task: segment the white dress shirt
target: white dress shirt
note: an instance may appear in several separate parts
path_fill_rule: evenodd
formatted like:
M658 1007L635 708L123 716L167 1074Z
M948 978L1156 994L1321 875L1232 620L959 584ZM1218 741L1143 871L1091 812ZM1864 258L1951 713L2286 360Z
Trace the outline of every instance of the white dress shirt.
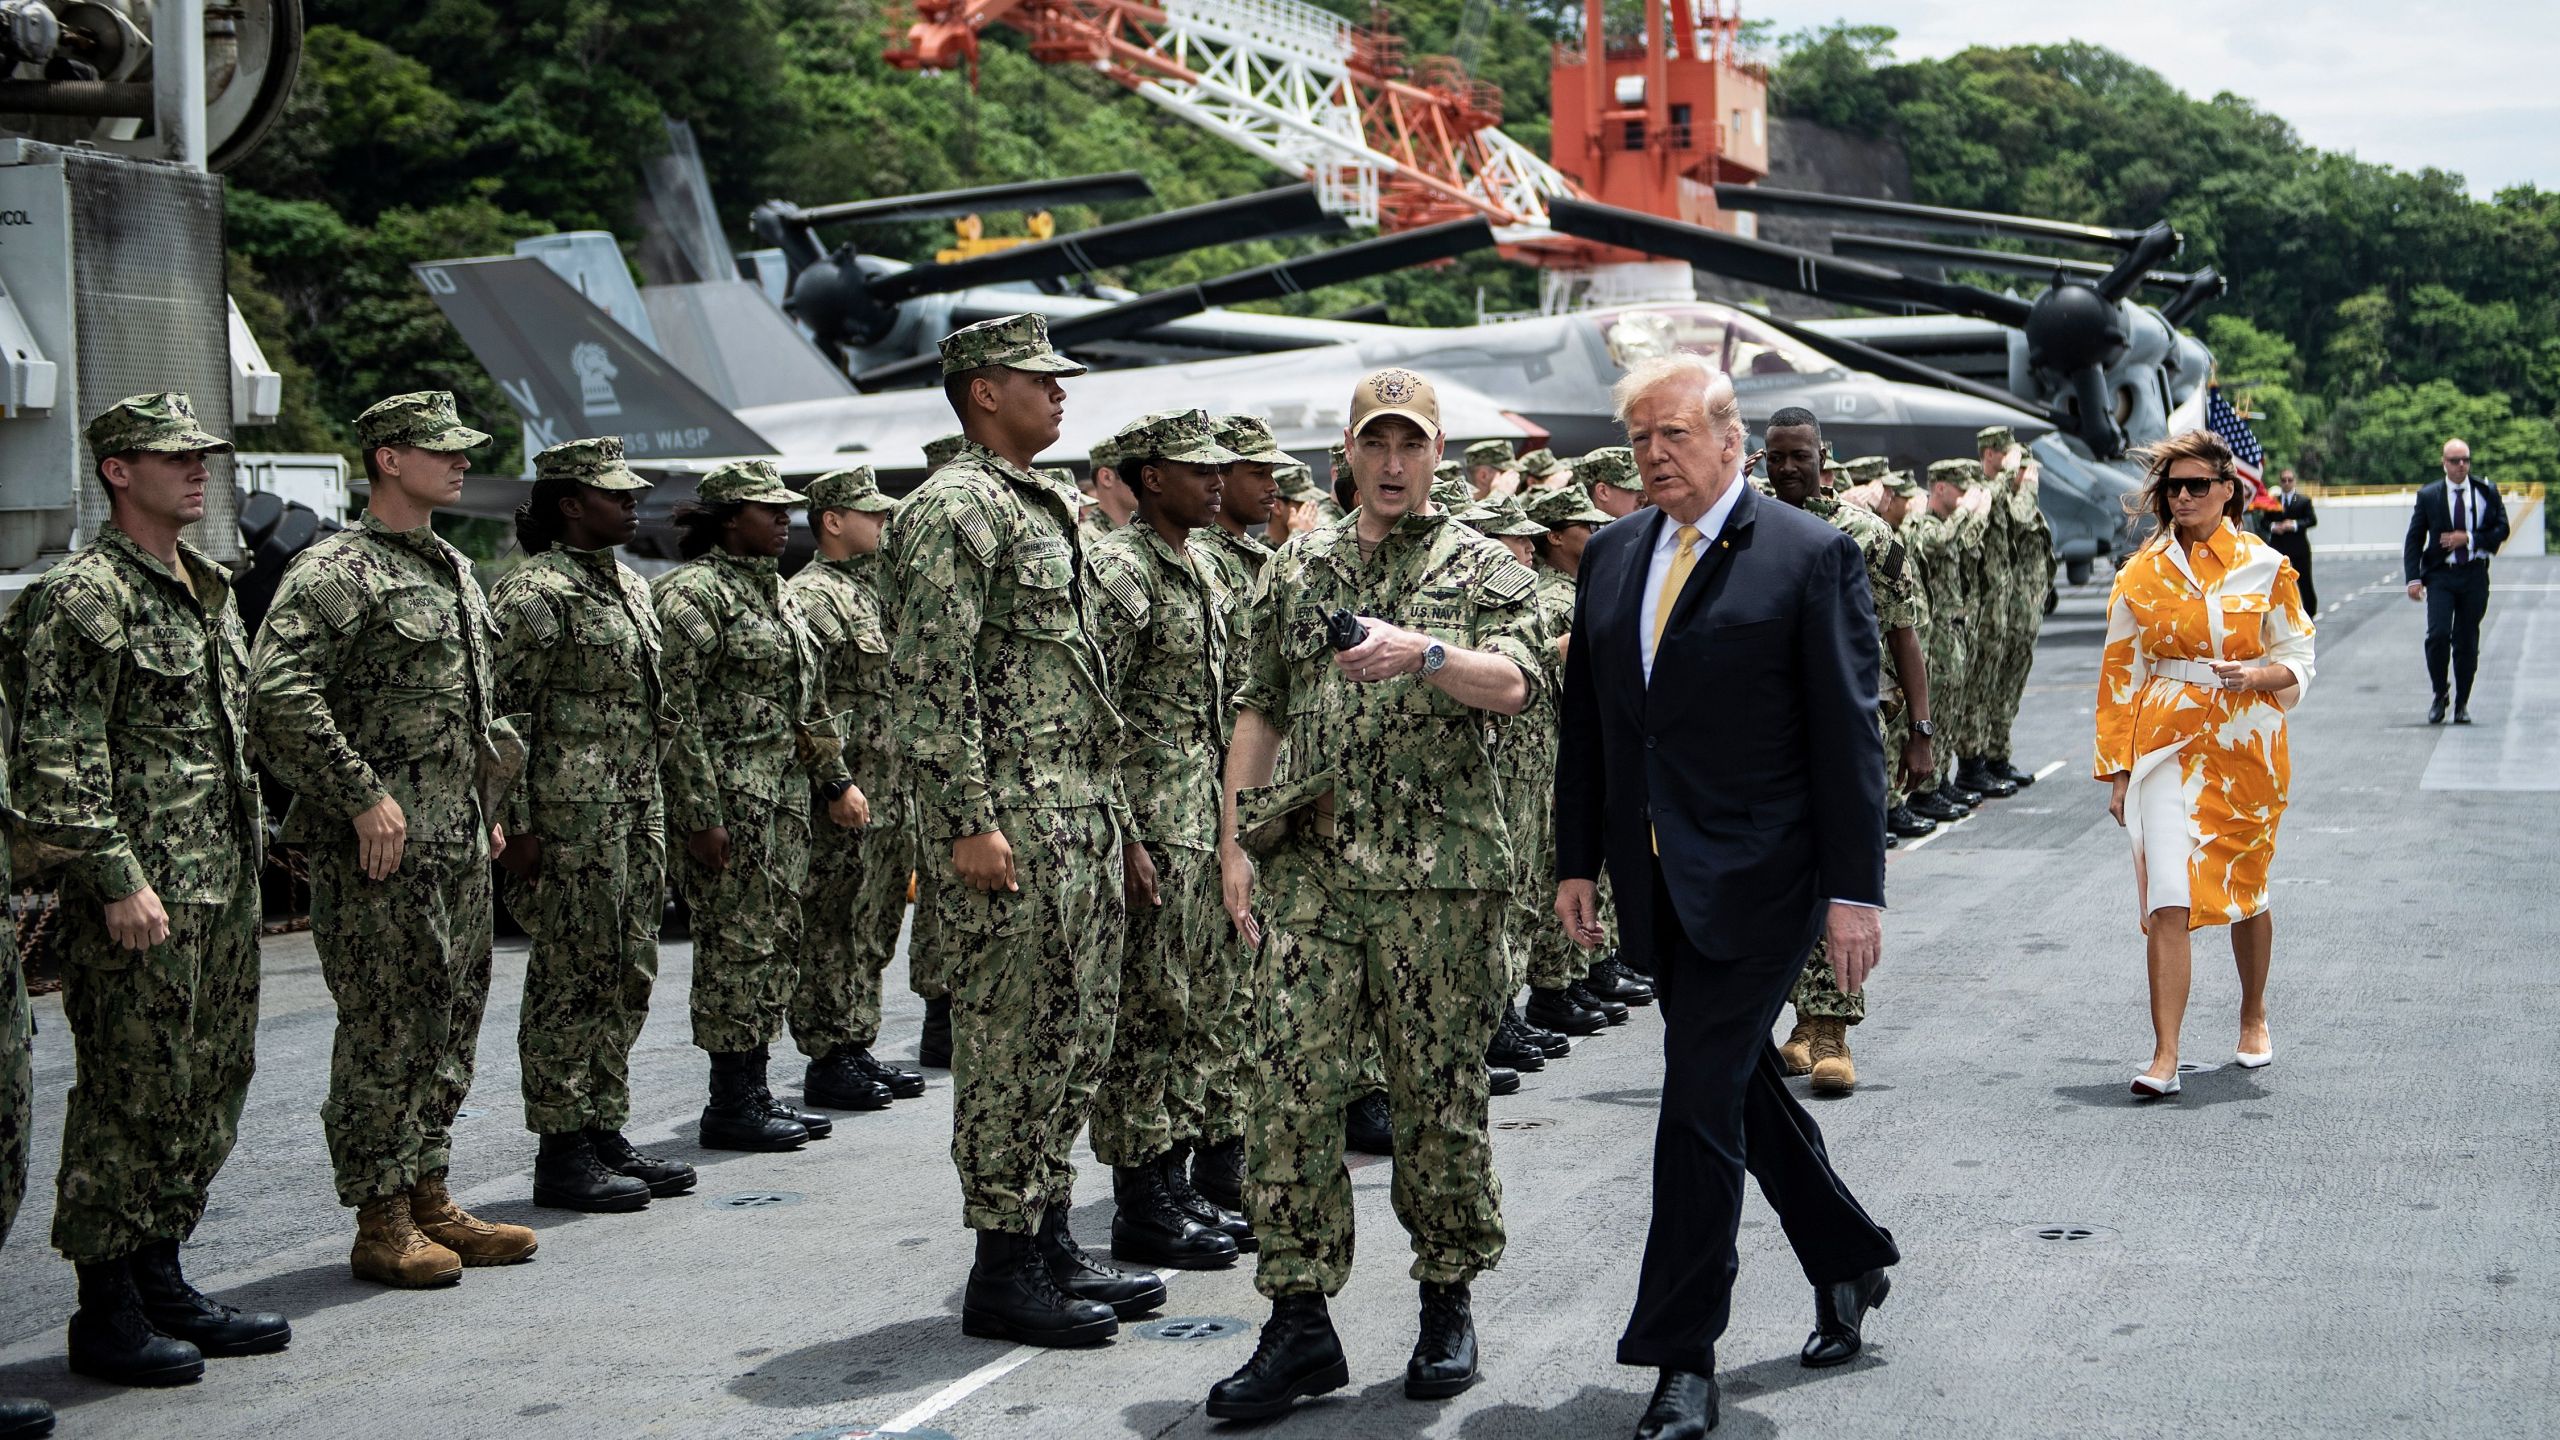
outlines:
M1653 669L1655 641L1652 624L1667 573L1679 547L1678 530L1681 523L1666 512L1649 559L1639 614L1640 653L1645 679L1649 687ZM1695 576L1695 563L1718 538L1748 481L1739 473L1695 525L1700 535L1691 575Z
M2480 517L2480 501L2469 478L2457 482L2448 477L2447 496L2450 528L2467 532L2477 528ZM2448 555L2449 564L2465 564L2472 558L2471 547L2467 544L2451 549Z

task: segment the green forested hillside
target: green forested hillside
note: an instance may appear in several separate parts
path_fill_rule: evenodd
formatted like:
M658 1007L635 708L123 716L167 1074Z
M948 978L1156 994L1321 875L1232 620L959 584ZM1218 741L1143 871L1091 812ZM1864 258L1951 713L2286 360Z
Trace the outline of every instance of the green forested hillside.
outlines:
M1240 193L1287 178L1085 70L1035 64L1010 32L990 32L979 76L901 74L878 59L892 16L868 0L311 0L308 61L287 124L231 180L231 236L240 302L290 384L283 432L253 442L283 448L344 448L347 420L368 401L398 387L451 386L514 458L507 408L406 270L416 260L502 251L517 238L563 228L611 228L633 242L641 162L663 146L662 114L691 122L736 239L753 204L772 196L814 202L1127 167L1145 170L1169 206ZM2167 216L2191 237L2184 263L2217 263L2235 278L2233 294L2205 323L2231 386L2254 398L2270 448L2318 477L2404 481L2429 472L2435 437L2464 430L2489 477L2560 480L2560 195L2524 189L2475 203L2449 173L2406 174L2305 148L2282 121L2230 96L2191 102L2159 75L2086 45L1969 51L1944 61L1896 62L1887 31L1839 29L1768 44L1781 111L1905 142L1921 200L2127 225ZM1514 134L1544 146L1548 43L1580 5L1477 1L1476 72L1503 88ZM1534 301L1535 277L1492 258L1297 299L1296 308L1327 311L1382 298L1400 320L1453 321ZM1466 24L1466 0L1424 0L1391 8L1413 54L1447 50ZM1198 253L1110 279L1143 285L1214 274L1278 255L1266 242ZM882 253L923 259L949 230L922 224L866 237ZM1062 212L1067 228L1140 211ZM1343 14L1367 15L1360 0L1326 0Z

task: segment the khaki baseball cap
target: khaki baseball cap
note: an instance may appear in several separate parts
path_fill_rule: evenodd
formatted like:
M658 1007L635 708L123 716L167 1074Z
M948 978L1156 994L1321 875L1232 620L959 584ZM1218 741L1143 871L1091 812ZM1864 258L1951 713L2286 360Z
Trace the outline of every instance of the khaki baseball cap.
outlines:
M1428 380L1409 370L1392 367L1371 372L1358 382L1351 407L1348 434L1356 437L1378 418L1391 415L1402 417L1421 427L1434 441L1442 437L1439 408L1435 390Z

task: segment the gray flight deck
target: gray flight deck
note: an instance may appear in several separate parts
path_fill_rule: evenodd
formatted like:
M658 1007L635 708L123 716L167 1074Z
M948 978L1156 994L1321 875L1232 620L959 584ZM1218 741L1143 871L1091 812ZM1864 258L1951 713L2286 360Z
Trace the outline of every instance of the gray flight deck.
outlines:
M1886 959L1856 1048L1863 1089L1815 1108L1843 1172L1906 1252L1863 1359L1830 1373L1797 1367L1810 1296L1755 1193L1731 1328L1720 1350L1725 1436L2518 1436L2559 1433L2560 966L2560 559L2499 562L2474 728L2425 726L2419 607L2404 600L2386 559L2324 560L2320 674L2294 724L2295 788L2278 861L2273 1069L2232 1069L2234 985L2221 936L2201 938L2184 1098L2141 1108L2125 1092L2149 1045L2128 854L2085 770L2102 590L2069 593L2041 642L2015 758L2047 779L1892 860ZM319 1125L333 1013L306 936L269 941L258 1071L240 1141L187 1263L208 1291L291 1315L297 1337L285 1355L213 1362L199 1385L125 1393L68 1375L60 1348L74 1277L45 1244L70 1054L58 996L41 998L33 1191L0 1263L0 1392L48 1396L68 1437L851 1436L877 1426L958 1437L1202 1436L1205 1389L1247 1356L1262 1308L1244 1272L1174 1276L1165 1320L1210 1320L1084 1352L1037 1352L961 1336L955 1308L969 1253L948 1158L948 1076L888 1114L840 1116L834 1137L795 1155L704 1155L690 1141L705 1065L686 1037L687 946L672 943L636 1066L635 1138L702 1165L701 1191L630 1216L584 1217L532 1208L513 1039L524 952L501 949L472 1107L456 1128L455 1190L484 1214L537 1227L539 1258L434 1292L389 1292L348 1278L351 1217L333 1203ZM1399 1390L1415 1312L1383 1161L1356 1169L1362 1266L1334 1309L1351 1356L1352 1386L1266 1429L1277 1436L1516 1439L1626 1435L1652 1378L1610 1363L1641 1253L1659 1064L1659 1020L1643 1009L1493 1106L1511 1252L1475 1286L1486 1379L1454 1403L1410 1404ZM1109 1175L1087 1158L1076 1228L1098 1250L1108 1241ZM894 970L885 1054L912 1057L921 1013Z

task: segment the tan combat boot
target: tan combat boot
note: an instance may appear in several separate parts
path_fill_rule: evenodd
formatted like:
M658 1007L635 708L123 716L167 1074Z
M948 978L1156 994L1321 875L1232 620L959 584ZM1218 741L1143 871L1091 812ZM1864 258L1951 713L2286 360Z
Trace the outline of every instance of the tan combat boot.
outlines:
M431 1239L454 1252L465 1266L490 1266L515 1263L530 1258L538 1247L535 1232L526 1227L482 1221L461 1208L448 1194L445 1176L441 1173L422 1178L408 1195L419 1228Z
M1857 1076L1847 1042L1847 1022L1833 1018L1818 1021L1810 1044L1812 1087L1816 1093L1847 1094L1854 1091Z
M398 1288L424 1288L453 1283L459 1279L463 1262L454 1251L429 1239L415 1224L409 1195L402 1193L376 1199L358 1208L358 1236L349 1260L354 1277Z
M1778 1048L1784 1073L1791 1076L1804 1075L1812 1070L1813 1062L1810 1046L1817 1022L1799 1017L1786 1041Z

